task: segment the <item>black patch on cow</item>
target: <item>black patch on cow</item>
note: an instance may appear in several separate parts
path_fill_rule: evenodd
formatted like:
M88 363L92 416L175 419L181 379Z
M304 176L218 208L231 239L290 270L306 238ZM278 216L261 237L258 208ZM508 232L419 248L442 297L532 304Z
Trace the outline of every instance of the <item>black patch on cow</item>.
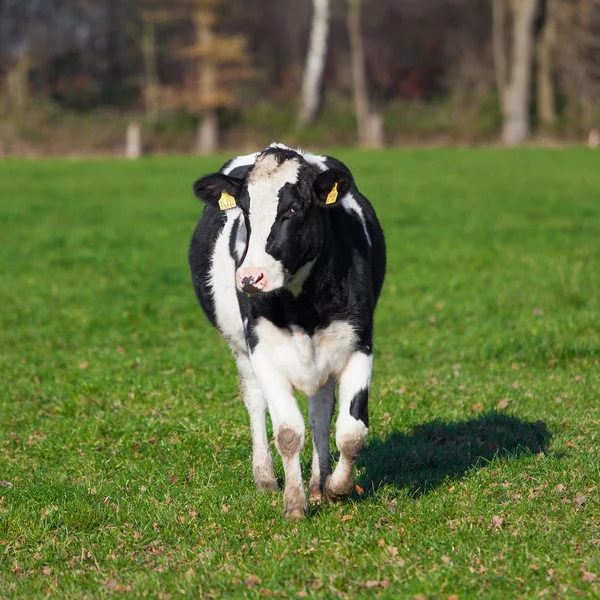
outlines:
M270 147L260 153L260 156L273 156L278 164L281 164L287 160L293 159L297 159L301 156L296 151L286 148Z
M358 420L362 421L367 428L369 424L368 407L368 403L369 389L363 389L355 395L351 402L349 411L351 416Z

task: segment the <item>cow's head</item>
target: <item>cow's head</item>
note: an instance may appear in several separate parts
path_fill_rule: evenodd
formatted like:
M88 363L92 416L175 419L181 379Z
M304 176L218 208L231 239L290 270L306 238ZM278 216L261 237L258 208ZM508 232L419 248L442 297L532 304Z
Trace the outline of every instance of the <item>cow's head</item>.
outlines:
M207 203L223 210L239 207L245 215L246 241L245 252L236 273L237 289L251 294L271 292L286 287L296 295L299 291L322 247L325 233L324 210L337 208L352 185L351 175L345 171L333 169L322 172L296 152L277 148L270 148L259 155L245 179L238 179L219 173L208 175L196 182L194 189L197 196Z

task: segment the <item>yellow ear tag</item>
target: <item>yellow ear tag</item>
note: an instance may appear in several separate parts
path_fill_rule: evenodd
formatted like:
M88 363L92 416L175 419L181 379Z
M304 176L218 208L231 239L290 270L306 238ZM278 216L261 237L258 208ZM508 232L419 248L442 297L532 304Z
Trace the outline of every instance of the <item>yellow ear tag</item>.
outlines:
M236 201L234 197L227 193L228 192L223 191L220 198L218 202L219 208L222 210L227 210L236 207Z
M335 182L333 187L329 193L326 199L325 204L332 204L336 202L338 197L337 182Z

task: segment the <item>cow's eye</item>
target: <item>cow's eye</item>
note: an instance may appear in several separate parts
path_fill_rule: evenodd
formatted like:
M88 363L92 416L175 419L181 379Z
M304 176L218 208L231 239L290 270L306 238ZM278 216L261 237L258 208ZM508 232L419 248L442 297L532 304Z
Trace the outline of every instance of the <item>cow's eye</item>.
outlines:
M300 209L300 205L296 203L289 208L288 212L292 214L298 212Z

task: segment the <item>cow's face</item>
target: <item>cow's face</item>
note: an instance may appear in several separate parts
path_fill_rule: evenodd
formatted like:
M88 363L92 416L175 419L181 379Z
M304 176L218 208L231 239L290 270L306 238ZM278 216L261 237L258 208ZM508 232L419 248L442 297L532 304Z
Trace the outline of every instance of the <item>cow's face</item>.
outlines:
M272 292L287 287L294 295L298 294L322 246L325 229L323 211L325 207L337 205L351 185L351 176L344 171L332 170L321 173L295 152L267 151L259 155L254 166L245 180L236 179L220 174L209 175L195 183L196 194L208 203L219 205L223 211L238 206L244 213L246 229L245 250L236 273L236 283L239 290L252 294Z

